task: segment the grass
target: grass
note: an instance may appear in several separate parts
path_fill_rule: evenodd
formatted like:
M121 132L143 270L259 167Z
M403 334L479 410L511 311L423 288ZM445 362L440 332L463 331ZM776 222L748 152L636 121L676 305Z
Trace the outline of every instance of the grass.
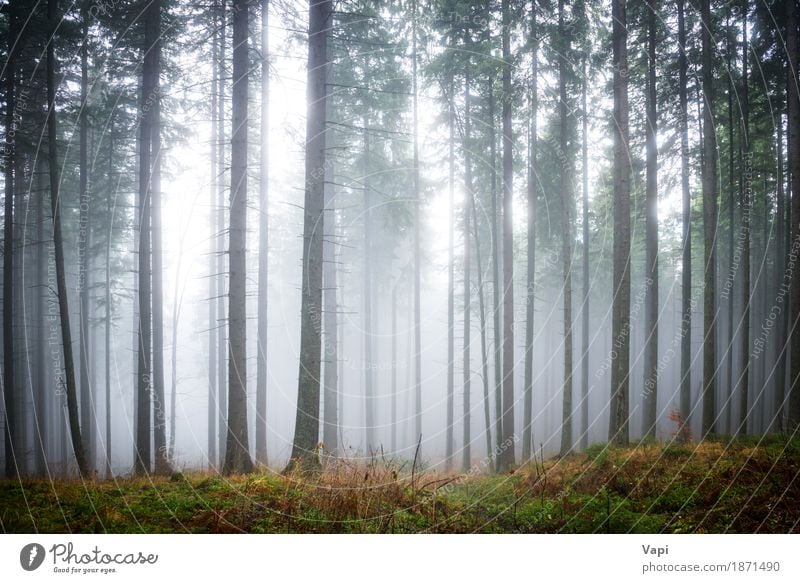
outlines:
M0 531L23 533L234 533L243 532L266 533L667 533L777 533L800 532L800 438L774 434L758 440L711 440L698 443L643 443L624 448L596 444L583 453L528 464L507 475L440 474L429 472L410 474L394 461L376 460L367 465L344 460L316 475L295 473L284 477L270 472L227 478L207 473L176 474L171 477L130 478L82 483L77 480L24 479L0 481Z

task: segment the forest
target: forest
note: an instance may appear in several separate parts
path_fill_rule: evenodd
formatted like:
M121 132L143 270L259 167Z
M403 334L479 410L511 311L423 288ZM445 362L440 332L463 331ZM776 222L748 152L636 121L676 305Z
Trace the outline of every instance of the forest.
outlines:
M4 0L0 5L2 188L2 316L0 532L576 532L800 532L800 269L794 269L800 241L800 2L796 0Z

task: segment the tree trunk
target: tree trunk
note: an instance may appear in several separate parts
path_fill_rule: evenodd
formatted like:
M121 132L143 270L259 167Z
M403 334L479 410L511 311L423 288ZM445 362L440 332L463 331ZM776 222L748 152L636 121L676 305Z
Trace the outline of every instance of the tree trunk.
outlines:
M449 86L448 105L449 154L449 189L448 234L448 279L447 302L447 324L448 328L447 345L446 426L446 440L445 471L452 470L454 444L454 433L453 429L454 419L454 326L454 232L455 210L454 204L455 176L454 131L454 85L452 77ZM465 122L469 119L465 112Z
M268 259L269 243L268 239L269 215L268 205L269 183L269 108L270 83L269 72L269 0L261 0L261 76L260 166L259 215L258 294L256 407L256 444L255 455L257 464L266 466L268 461L267 450L267 377L268 301Z
M626 0L613 0L612 9L613 29L612 33L613 55L614 132L614 214L613 279L611 376L611 396L609 440L621 445L627 445L629 438L629 399L630 293L630 181L631 169L628 144L629 135L627 31Z
M587 84L586 55L584 55L582 66L582 182L582 232L583 242L582 265L582 303L581 314L582 318L581 383L581 415L579 448L583 450L587 448L589 443L589 334L590 319L589 280L590 275L589 266L590 241L589 216L588 131Z
M14 247L13 198L15 177L14 173L16 152L14 135L16 131L15 113L16 53L14 47L17 42L17 24L15 4L9 3L8 54L5 70L5 89L6 97L4 161L5 165L3 283L3 387L5 414L4 427L5 477L11 478L18 474L17 464L15 404L13 316L13 259ZM55 164L51 161L51 173ZM48 57L48 68L51 63Z
M471 208L473 188L470 149L471 134L470 73L468 62L465 69L464 109L464 140L465 144L464 155L464 181L466 193L463 212L464 263L463 272L463 294L464 298L463 329L463 428L462 470L468 473L471 463L471 373L471 280L470 223ZM451 148L453 143L451 123ZM450 102L452 108L452 98Z
M742 69L742 96L740 100L743 126L741 139L739 144L740 166L740 192L742 212L743 249L742 254L742 289L743 307L741 329L741 371L738 384L739 404L739 416L736 435L747 434L748 402L751 352L750 347L750 316L753 293L751 289L751 224L753 204L751 183L752 165L749 152L749 103L747 19L748 3L744 0L742 6L742 30L743 36Z
M776 258L773 289L776 305L784 305L784 292L788 283L786 271L786 194L784 185L783 112L780 111L776 125L777 133L777 196L776 221L777 225ZM776 346L776 361L773 416L771 422L771 430L779 432L784 431L783 413L785 394L786 350L786 324L788 319L783 309L778 316L778 342Z
M163 307L163 275L161 213L161 113L160 75L161 65L161 0L154 0L153 11L154 40L152 45L153 59L153 114L151 130L151 161L152 165L151 184L151 198L152 278L153 358L154 442L155 473L162 475L171 473L172 469L168 455L169 451L166 438L166 414L163 334L164 330Z
M228 390L227 392L227 361L228 341L226 333L226 306L225 299L226 291L225 246L224 242L226 206L225 198L226 146L225 124L226 120L225 101L226 58L227 30L226 0L220 0L220 48L218 68L218 92L217 137L219 142L217 177L218 185L216 209L217 217L216 240L217 244L216 289L218 326L217 327L217 368L218 412L217 422L218 432L218 446L219 466L223 466L226 449L227 433Z
M563 156L559 176L562 207L562 233L563 293L564 367L564 375L562 389L562 417L560 454L567 455L572 449L573 331L572 304L572 213L573 199L572 174L574 170L572 164L572 157L568 151L568 111L566 82L567 70L566 55L571 49L569 37L564 30L564 0L559 0L558 11L560 40L565 44L559 52L558 72L559 80L559 104L560 126L559 131L560 151Z
M532 62L531 66L530 105L530 129L528 158L527 211L527 258L525 370L522 455L522 463L528 462L533 451L532 434L533 376L533 355L535 304L536 223L536 207L538 171L537 162L537 141L538 137L537 126L538 98L538 32L536 18L536 0L531 0L531 39L532 45L531 54Z
M248 127L248 35L249 13L248 0L233 0L232 8L233 32L232 136L231 141L231 185L229 231L229 291L228 314L229 363L228 368L228 421L226 451L223 473L227 475L252 472L253 466L249 451L247 413L246 324L246 238Z
M319 433L319 414L321 339L320 319L322 299L322 280L324 181L325 156L327 40L333 10L331 0L312 0L309 9L309 19L307 83L307 103L305 191L300 353L297 412L292 452L287 471L295 466L306 467L319 465L316 452Z
M502 428L502 341L500 291L501 289L499 267L500 257L500 244L498 224L499 215L498 210L497 173L496 164L497 160L495 126L495 99L493 78L488 82L489 104L490 173L491 185L491 217L492 265L493 307L492 305L494 340L494 365L495 425L496 448L499 453L503 437ZM494 459L494 464L497 468L499 459Z
M390 401L391 415L391 455L397 455L397 405L398 371L397 320L397 287L399 283L399 275L397 280L393 283L391 295L391 360L392 364L391 369L391 397Z
M90 471L94 470L94 434L95 430L94 415L94 398L90 371L91 335L89 311L88 266L90 220L89 213L91 202L91 195L89 182L88 113L88 13L84 8L80 13L83 21L83 39L80 51L80 73L79 146L79 214L78 251L79 341L80 410L83 445Z
M111 402L111 326L113 315L111 292L111 248L116 205L112 208L112 198L111 194L112 176L114 165L114 120L112 115L108 129L108 179L109 191L106 197L107 225L105 253L105 282L104 286L105 294L104 342L105 394L105 462L106 479L113 478L112 463Z
M370 156L370 143L368 129L368 121L365 117L363 122L364 126L363 135L364 144L363 159L363 194L364 216L363 287L364 327L364 362L363 371L364 375L365 421L365 452L368 457L373 455L377 445L375 439L375 364L373 356L374 342L373 320L372 259L372 238L371 234L372 226L370 174L369 160Z
M324 190L324 230L323 253L324 346L323 357L324 361L323 396L324 419L323 426L323 443L327 455L332 456L338 455L339 418L338 407L339 381L338 366L339 366L337 280L336 233L336 209L333 158L325 164L323 192ZM326 140L326 152L329 147Z
M414 390L415 405L414 418L415 439L421 443L422 429L422 382L421 361L422 357L421 334L421 258L420 247L421 243L420 190L419 163L418 122L417 25L417 0L412 0L412 71L413 115L413 170L414 208L413 212L414 232Z
M217 355L218 336L217 332L219 324L217 313L217 256L218 246L216 229L217 219L217 195L219 176L217 172L218 164L218 137L217 133L218 97L218 39L219 11L218 1L214 0L212 7L212 74L210 111L211 127L211 173L209 207L209 232L211 236L209 240L208 271L208 298L209 303L208 322L209 333L208 344L208 392L207 415L207 458L209 471L217 465L217 418L218 414Z
M155 55L154 44L157 33L157 21L158 1L148 5L145 16L144 53L142 72L139 160L140 221L138 258L138 290L139 316L137 374L137 409L136 454L134 460L134 473L138 475L149 473L151 469L151 396L152 383L151 350L152 333L151 308L151 209L152 173L152 132L154 111L153 104L156 89L155 74Z
M486 458L490 471L495 468L495 460L492 454L493 446L491 424L491 410L488 365L487 332L485 297L484 291L483 270L478 222L477 206L475 203L474 190L470 190L470 207L472 211L472 233L475 241L476 261L476 269L478 280L479 314L480 322L483 395L484 411L484 425L486 445Z
M511 17L510 0L503 0L502 9L503 99L502 108L503 130L503 320L502 432L503 436L503 446L500 456L499 472L509 471L515 464L514 395L514 374L513 289L513 151L511 81L511 60L510 37Z
M64 362L63 377L57 379L59 387L66 391L69 426L72 446L80 475L83 479L91 479L91 469L88 465L83 446L79 417L76 380L75 376L66 275L64 256L64 248L61 224L61 203L59 189L60 179L58 170L57 131L57 118L55 106L56 87L55 76L56 66L54 41L59 21L57 10L58 0L48 0L47 13L51 35L47 47L47 58L46 75L48 110L48 143L50 190L58 300Z
M717 228L717 146L715 130L714 98L713 41L710 29L712 25L709 0L701 0L702 40L702 72L704 105L703 112L703 150L702 179L704 226L704 329L703 356L703 392L702 437L707 437L716 432L716 330L717 325L716 298L716 253L715 240Z
M679 59L679 99L680 105L679 126L681 150L682 231L681 306L681 344L680 389L679 393L681 425L677 433L682 437L686 436L691 408L691 339L692 321L691 226L691 193L689 183L688 104L687 88L688 76L688 60L686 54L686 32L684 6L685 0L678 0L678 40L680 48Z
M656 435L658 383L658 335L659 301L658 232L658 167L657 120L656 55L656 21L658 6L657 0L651 0L648 12L648 70L646 115L647 119L646 154L646 249L645 283L646 293L645 326L646 338L644 372L642 437L654 439Z

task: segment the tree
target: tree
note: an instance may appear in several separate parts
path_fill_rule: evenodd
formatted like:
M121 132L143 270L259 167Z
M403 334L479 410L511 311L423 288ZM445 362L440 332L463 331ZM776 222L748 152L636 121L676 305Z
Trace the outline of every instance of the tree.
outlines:
M445 467L446 471L451 470L454 445L453 425L454 421L454 333L455 329L454 314L454 232L455 210L454 205L455 173L454 132L455 128L454 97L454 83L451 75L447 96L448 103L449 156L448 154L449 176L448 250L447 326L448 328L447 347L446 428L446 442ZM465 339L464 344L465 353L468 349ZM467 318L467 311L465 307L465 318Z
M510 470L515 463L514 438L514 377L513 288L513 219L512 215L513 185L513 143L511 85L511 53L510 42L511 12L509 0L502 0L502 53L503 61L502 78L503 92L502 113L503 135L503 272L503 328L502 425L503 445L498 462L498 473Z
M90 469L94 467L94 436L95 430L94 399L90 369L90 338L91 332L89 320L89 258L90 248L91 226L89 214L91 194L89 190L89 150L88 146L89 132L88 107L88 50L89 40L88 3L84 3L81 9L82 30L83 38L80 50L80 92L79 135L79 231L78 239L79 255L79 273L78 284L79 306L79 357L81 432L85 452Z
M139 215L138 278L138 327L136 405L137 416L134 464L134 473L139 475L151 472L151 448L150 443L151 415L152 365L151 347L152 343L151 255L151 196L153 181L152 139L157 70L155 45L159 24L160 0L155 0L146 7L144 22L144 36L140 111L139 174Z
M687 89L688 75L688 61L686 53L686 30L684 6L685 0L678 0L678 31L679 55L678 59L679 75L679 118L678 125L680 136L682 220L681 316L680 411L683 426L681 430L687 427L691 408L691 356L692 284L691 261L692 257L691 240L691 193L689 185L688 105Z
M648 60L646 114L647 119L646 154L647 158L646 175L646 268L645 284L646 288L645 331L646 339L644 372L645 376L643 394L643 418L642 433L643 437L656 438L658 388L658 335L659 301L658 232L658 130L656 72L656 26L658 2L654 0L649 3L647 17L648 39L647 62Z
M629 440L629 405L630 289L630 178L631 170L628 146L629 135L628 94L627 17L626 0L613 0L612 7L613 83L614 111L613 115L614 135L614 152L613 161L614 173L613 188L614 208L613 279L611 377L611 398L609 440L625 446Z
M269 58L269 0L261 0L261 98L260 159L259 207L258 304L256 407L256 463L266 466L267 460L267 353L268 259L268 238L269 154L269 107L270 85Z
M469 62L465 64L464 104L464 142L468 146L464 151L464 181L466 194L463 211L463 237L464 241L463 290L464 301L463 324L463 437L462 462L462 471L468 472L471 464L471 407L470 400L472 371L471 366L471 273L470 224L472 197L472 171L469 144L471 133L470 75Z
M710 6L709 0L701 0L702 44L703 134L702 188L703 196L704 256L704 329L703 352L703 391L702 436L706 437L715 433L716 421L715 393L716 389L716 268L717 194L717 146L715 129L714 72L713 67L714 55Z
M216 236L210 236L209 241L208 270L208 326L209 330L208 347L208 392L207 415L207 457L209 470L217 464L217 419L218 415L217 352L218 336L217 297L217 250L218 244ZM210 108L211 132L211 173L209 207L209 232L213 234L216 229L217 218L216 205L219 175L217 174L218 154L217 116L218 112L218 47L219 43L218 28L219 5L215 0L212 9L212 31L211 67L212 73Z
M231 143L231 189L229 221L229 276L228 329L229 362L228 369L228 414L226 451L223 473L227 475L252 472L253 466L248 446L246 351L246 235L248 128L248 82L249 76L248 41L249 7L248 0L232 0L233 36L232 134Z
M5 413L4 434L5 460L5 476L10 479L17 474L17 460L14 444L16 437L14 363L13 306L13 255L14 231L13 204L15 153L15 122L14 118L16 71L16 56L15 45L18 41L15 4L9 3L6 8L9 20L8 33L8 49L4 80L6 104L5 118L4 173L4 230L3 253L3 386Z
M47 117L50 191L58 301L64 363L63 376L57 380L63 384L67 399L68 418L72 445L80 476L84 479L91 478L91 469L86 458L81 435L77 397L77 387L74 368L70 319L61 218L61 201L59 187L57 132L57 114L55 106L56 90L55 73L57 66L55 51L55 41L59 23L58 0L47 0L47 15L50 34L46 52L46 76L48 112Z
M746 434L749 409L748 402L750 362L750 317L753 294L751 287L751 231L750 226L753 204L747 169L750 153L748 63L748 47L747 26L748 4L747 0L743 0L742 9L742 33L743 37L742 62L742 96L740 101L742 120L742 134L739 146L740 180L740 202L742 210L742 229L744 237L742 255L742 284L743 302L741 342L741 373L737 384L740 401L739 418L736 431L737 435Z
M324 199L325 129L327 43L332 13L332 0L312 0L309 7L307 90L308 111L306 129L305 193L304 216L300 354L297 411L291 459L286 471L296 467L312 467L318 464L316 453L319 430L319 414L321 343L320 319L322 299L322 234Z
M800 48L798 41L798 22L800 22L800 9L796 2L786 2L786 48L788 55L789 73L787 97L788 111L788 154L791 185L791 224L792 250L796 248L800 239L800 165L800 95L798 89L799 74L798 69L798 52ZM790 330L791 353L790 360L790 382L789 386L787 430L795 430L800 424L800 270L794 269L792 274L790 304L792 323Z
M421 260L420 246L421 242L420 199L419 153L418 132L418 87L417 20L417 0L412 0L412 107L413 113L412 130L413 152L413 194L414 248L413 252L414 258L414 386L415 411L414 416L415 437L421 444L422 428L422 373L421 362L422 358L421 333Z
M536 227L536 203L538 188L536 183L538 179L537 156L538 137L537 126L538 102L538 36L536 0L531 0L531 28L530 32L531 52L531 78L529 91L530 115L527 198L527 260L525 366L522 457L523 463L530 460L533 446L532 439L533 379L533 355L535 304Z
M559 0L558 9L558 27L560 43L558 70L559 84L559 146L562 159L559 176L559 189L561 193L562 211L561 233L562 245L563 284L564 373L562 389L562 421L560 454L565 455L572 450L573 342L572 293L572 232L571 228L573 199L572 182L572 157L568 148L568 112L569 106L567 102L567 52L571 50L570 41L564 30L564 0Z

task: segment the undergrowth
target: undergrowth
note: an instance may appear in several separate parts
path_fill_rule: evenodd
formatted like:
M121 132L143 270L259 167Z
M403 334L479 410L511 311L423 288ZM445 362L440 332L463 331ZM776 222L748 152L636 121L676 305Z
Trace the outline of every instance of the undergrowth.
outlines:
M101 481L23 479L0 481L0 530L5 532L76 533L414 533L516 532L525 533L675 533L694 532L783 533L800 531L800 439L778 434L758 439L730 440L722 439L699 442L642 443L625 448L596 443L584 452L549 460L536 459L507 475L487 475L474 471L462 474L410 471L408 464L381 458L366 464L344 459L328 463L322 472L281 475L267 470L244 476L225 477L200 471L168 477L124 478Z

